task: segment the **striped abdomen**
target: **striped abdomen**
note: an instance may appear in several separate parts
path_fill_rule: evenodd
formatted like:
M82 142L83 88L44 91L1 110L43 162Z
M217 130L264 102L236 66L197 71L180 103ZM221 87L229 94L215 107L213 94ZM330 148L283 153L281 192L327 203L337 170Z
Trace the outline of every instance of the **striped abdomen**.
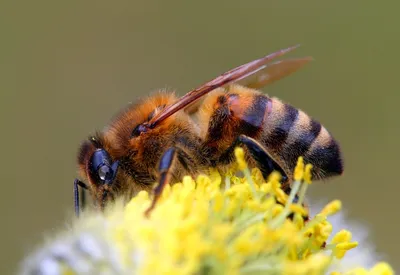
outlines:
M255 90L239 86L232 86L229 90L219 89L212 92L204 101L199 111L199 119L204 123L202 129L205 147L209 151L208 156L212 159L216 160L228 149L239 135L246 135L259 141L273 158L279 163L289 176L292 174L299 156L303 156L306 163L312 163L313 178L320 179L341 174L343 169L339 145L322 125L308 116L302 111L282 102L278 99L269 97Z
M313 177L316 179L321 179L341 174L343 171L343 164L340 149L338 144L326 129L325 127L302 111L282 102L276 98L271 98L272 108L265 120L262 141L267 150L273 152L278 161L285 165L288 172L293 171L299 156L303 156L306 163L311 163L313 166Z

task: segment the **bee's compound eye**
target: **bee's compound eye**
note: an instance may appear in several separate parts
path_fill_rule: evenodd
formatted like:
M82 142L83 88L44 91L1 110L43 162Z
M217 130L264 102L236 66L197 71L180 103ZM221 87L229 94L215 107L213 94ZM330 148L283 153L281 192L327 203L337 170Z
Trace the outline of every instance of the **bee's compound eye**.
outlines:
M112 180L113 176L113 172L114 173L111 168L107 165L102 165L98 170L98 174L100 179L103 181L107 182L111 180Z
M117 159L113 164L110 156L105 149L101 149L94 152L90 160L89 165L89 171L91 178L92 176L93 181L99 184L106 184L110 185L116 177L119 163Z

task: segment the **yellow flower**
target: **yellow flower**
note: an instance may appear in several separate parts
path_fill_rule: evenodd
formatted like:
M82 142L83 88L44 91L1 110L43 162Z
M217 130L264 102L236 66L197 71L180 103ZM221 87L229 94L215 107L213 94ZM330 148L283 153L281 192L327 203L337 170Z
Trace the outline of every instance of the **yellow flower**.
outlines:
M386 263L378 263L371 269L370 274L373 275L379 275L377 274L384 275L390 275L394 274L394 272L392 268Z
M335 214L339 211L340 211L342 206L341 201L337 200L335 200L330 203L326 205L320 213L326 216L334 215Z
M107 211L103 214L93 212L84 214L81 218L73 223L73 228L62 234L37 253L28 258L22 270L22 274L45 271L50 268L57 274L80 274L85 272L93 274L249 274L247 273L296 275L309 274L325 274L333 261L345 257L345 253L356 246L349 231L343 230L334 236L331 243L325 244L332 233L332 226L327 217L341 210L340 200L330 203L315 216L304 221L303 216L310 215L302 203L308 186L311 182L311 165L307 164L300 157L295 170L291 192L288 196L281 188L279 173L273 172L265 181L260 170L254 167L251 172L245 161L243 149L239 148L234 151L237 161L226 174L221 174L215 169L210 169L208 174L200 175L196 179L186 176L179 182L165 188L161 197L148 217L143 214L151 202L151 196L146 192L142 191L125 205L117 200L115 204L108 206ZM380 263L365 274L394 274L387 264ZM236 172L241 172L244 176L238 176ZM359 268L356 274L363 274ZM295 201L296 193L299 199ZM330 249L331 255L327 254Z
M370 270L360 267L353 269L343 273L337 272L331 272L331 275L393 275L395 274L392 268L386 263L381 262L379 263L378 263Z
M247 163L245 162L244 155L244 151L241 147L237 147L235 150L235 154L239 167L240 170L245 170L247 167Z
M312 171L312 166L311 164L307 164L305 168L304 175L304 181L309 184L313 183L312 182L312 176L311 169Z
M303 157L299 157L298 160L296 167L294 171L294 180L297 181L301 181L303 179L304 175L304 164Z

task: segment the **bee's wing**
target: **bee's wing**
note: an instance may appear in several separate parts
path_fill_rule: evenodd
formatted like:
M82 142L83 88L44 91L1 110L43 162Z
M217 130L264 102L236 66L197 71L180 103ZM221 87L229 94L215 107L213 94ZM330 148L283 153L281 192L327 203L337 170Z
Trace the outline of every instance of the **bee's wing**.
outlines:
M293 73L298 70L313 59L312 57L305 57L303 58L291 59L283 60L264 65L259 68L251 74L246 75L246 76L236 80L234 83L251 88L255 89L259 89L268 85L276 81Z
M255 76L255 73L266 70L272 75L274 75L271 70L267 70L266 64L272 60L285 54L293 50L299 45L287 48L286 48L240 66L228 71L212 80L189 92L178 100L178 101L168 106L154 116L147 124L148 128L153 128L161 122L176 112L186 107L193 102L203 96L215 89L236 81L240 80L244 81L248 77ZM280 71L274 78L275 80L284 76L284 74L290 72L287 70L285 71ZM274 68L283 68L284 66L275 65Z
M276 81L293 73L298 70L313 59L312 57L303 57L305 58L289 59L275 62L264 65L260 67L251 74L245 75L244 77L240 78L232 82L243 86L255 89L259 89L266 86L271 84ZM201 104L201 100L197 100L197 101L185 107L185 112L191 114L197 111ZM225 86L229 84L223 85Z

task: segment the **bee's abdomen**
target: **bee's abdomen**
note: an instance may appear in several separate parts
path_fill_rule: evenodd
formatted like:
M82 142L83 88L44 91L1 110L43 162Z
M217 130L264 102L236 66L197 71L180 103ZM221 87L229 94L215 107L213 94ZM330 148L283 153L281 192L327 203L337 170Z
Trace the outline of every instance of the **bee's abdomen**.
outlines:
M265 135L264 142L269 148L273 148L274 151L280 151L284 147L291 135L293 135L293 130L296 126L296 122L298 118L299 114L299 110L287 104L285 104L275 99L272 102L272 109L266 120L265 130L267 134Z
M319 179L327 178L333 176L339 175L343 173L343 162L340 147L336 140L332 137L328 131L322 126L321 130L318 136L312 144L309 149L304 155L305 160L313 164L313 174L314 178Z
M264 138L263 142L268 149L275 152L285 165L288 172L292 172L296 164L299 156L303 156L305 161L313 165L313 174L314 178L319 179L339 174L341 174L343 169L340 151L338 144L323 126L317 121L313 119L302 111L295 108L288 104L286 104L275 98L272 98L272 109L266 121Z

